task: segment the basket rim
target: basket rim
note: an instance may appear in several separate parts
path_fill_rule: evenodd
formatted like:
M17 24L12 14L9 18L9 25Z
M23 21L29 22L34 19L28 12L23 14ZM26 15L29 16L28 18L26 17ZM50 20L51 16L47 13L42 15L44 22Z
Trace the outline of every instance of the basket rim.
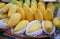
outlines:
M24 38L28 38L26 39L31 38L49 38L49 36L37 36L35 37L23 36L16 34L11 33L10 31L6 29L2 29L3 32L8 35L13 37Z

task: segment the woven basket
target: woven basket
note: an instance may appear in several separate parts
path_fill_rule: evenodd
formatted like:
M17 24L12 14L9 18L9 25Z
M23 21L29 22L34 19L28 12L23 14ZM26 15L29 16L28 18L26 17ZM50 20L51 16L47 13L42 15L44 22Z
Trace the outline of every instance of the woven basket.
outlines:
M28 39L40 39L49 38L49 36L39 36L33 37L23 36L16 34L11 33L9 30L2 29L3 32L9 36L16 37L17 38Z

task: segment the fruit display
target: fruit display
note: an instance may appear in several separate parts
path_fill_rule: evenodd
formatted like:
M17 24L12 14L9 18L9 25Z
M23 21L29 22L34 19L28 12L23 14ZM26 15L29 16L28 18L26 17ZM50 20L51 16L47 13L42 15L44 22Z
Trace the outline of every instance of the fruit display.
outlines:
M45 33L49 35L53 34L54 33L55 33L56 28L60 28L60 18L59 17L55 17L54 15L55 11L55 7L53 2L50 2L46 3L42 0L37 0L39 1L33 0L18 0L20 1L16 0L12 0L8 3L3 3L5 2L1 3L0 4L0 28L3 29L9 29L13 30L10 32L13 32L15 34L21 34L25 33L27 36L31 36L34 37L39 35L43 35L41 34ZM11 29L11 28L12 28L13 29Z

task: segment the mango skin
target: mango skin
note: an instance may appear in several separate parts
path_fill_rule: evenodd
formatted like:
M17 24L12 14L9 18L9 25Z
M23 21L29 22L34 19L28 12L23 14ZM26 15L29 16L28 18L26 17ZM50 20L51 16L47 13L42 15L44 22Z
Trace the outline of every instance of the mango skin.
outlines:
M21 19L21 15L18 13L16 13L12 15L8 21L7 27L10 28L14 27Z

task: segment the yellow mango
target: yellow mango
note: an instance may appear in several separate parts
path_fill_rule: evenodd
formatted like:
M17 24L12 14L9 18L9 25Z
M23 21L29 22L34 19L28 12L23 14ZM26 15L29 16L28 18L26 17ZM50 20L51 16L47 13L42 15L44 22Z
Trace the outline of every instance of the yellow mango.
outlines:
M31 8L33 11L34 13L36 11L37 5L37 1L35 0L31 0Z
M7 27L10 28L14 27L21 19L21 15L18 13L13 14L9 19L8 22Z
M43 20L43 16L41 12L39 10L38 8L34 14L35 20L39 20L42 21Z
M16 5L20 7L24 6L23 5L23 1L21 0L20 1L16 1Z
M5 5L5 3L0 3L0 8L3 8Z
M23 21L25 18L25 10L24 12L23 8L19 7L17 9L17 13L20 13L21 15Z
M25 3L24 2L23 9L25 11L26 19L27 20L31 21L34 20L33 12L31 8Z
M17 6L16 5L12 5L9 10L8 15L8 17L10 17L15 13L16 13L17 10Z
M50 8L54 13L54 7L53 2L49 2L47 5L47 8Z
M7 14L0 14L0 19L2 19L7 18Z
M31 4L31 9L33 10L33 14L35 12L37 7L35 3L34 5L33 1Z
M51 9L49 8L47 8L45 15L45 20L52 20L54 15Z
M7 13L10 8L12 5L12 3L10 3L6 4L2 9L1 7L2 13Z
M14 29L14 32L17 32L25 29L27 26L29 22L28 20L23 20L19 22Z
M28 31L28 33L31 33L41 29L42 27L40 23L33 23L30 27Z
M58 17L57 17L53 19L53 24L56 26L54 27L60 28L60 18Z
M47 32L51 32L52 30L53 25L51 21L45 21L44 24L45 29Z
M45 3L43 2L39 2L37 6L38 6L38 8L42 14L43 15L43 19L45 19L45 9L46 11L45 7Z

